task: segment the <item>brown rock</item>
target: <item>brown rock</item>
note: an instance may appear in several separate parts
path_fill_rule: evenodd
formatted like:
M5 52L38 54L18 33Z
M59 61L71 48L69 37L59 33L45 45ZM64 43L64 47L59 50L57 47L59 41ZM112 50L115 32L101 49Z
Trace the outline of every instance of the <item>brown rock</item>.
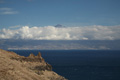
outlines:
M27 57L31 58L35 58L35 55L32 53Z
M37 57L41 58L41 53L39 52L37 56Z
M52 66L44 61L40 61L43 59L40 53L36 56L34 54L30 54L29 57L20 56L13 52L10 52L3 50L0 49L0 80L66 80L65 78L52 71Z

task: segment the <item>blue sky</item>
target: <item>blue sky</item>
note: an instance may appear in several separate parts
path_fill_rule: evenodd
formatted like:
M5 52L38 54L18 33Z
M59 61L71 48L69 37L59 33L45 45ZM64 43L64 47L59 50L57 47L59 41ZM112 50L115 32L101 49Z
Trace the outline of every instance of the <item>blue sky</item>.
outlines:
M60 24L67 26L85 26L96 25L111 26L120 25L120 0L0 0L0 29L5 28L7 28L11 26L21 25L22 26L28 25L29 26L44 26Z

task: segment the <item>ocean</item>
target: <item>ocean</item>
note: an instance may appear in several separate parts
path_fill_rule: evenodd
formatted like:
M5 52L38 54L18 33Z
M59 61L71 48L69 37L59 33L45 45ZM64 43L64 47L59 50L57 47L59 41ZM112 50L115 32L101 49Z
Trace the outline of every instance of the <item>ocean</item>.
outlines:
M120 80L120 50L11 50L13 51L20 55L24 56L28 56L30 53L34 53L36 55L39 53L37 52L41 52L42 56L45 60L47 62L52 65L54 71L60 75L63 76L69 80Z

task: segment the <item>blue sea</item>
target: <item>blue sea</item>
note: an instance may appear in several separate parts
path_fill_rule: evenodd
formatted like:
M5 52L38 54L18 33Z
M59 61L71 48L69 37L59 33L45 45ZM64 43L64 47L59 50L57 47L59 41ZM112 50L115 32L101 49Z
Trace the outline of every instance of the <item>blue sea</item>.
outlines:
M54 71L59 74L63 76L69 80L120 80L120 50L11 50L13 51L20 55L24 56L28 56L30 53L34 53L36 56L38 52L41 52L42 56L45 60L47 62L52 65Z

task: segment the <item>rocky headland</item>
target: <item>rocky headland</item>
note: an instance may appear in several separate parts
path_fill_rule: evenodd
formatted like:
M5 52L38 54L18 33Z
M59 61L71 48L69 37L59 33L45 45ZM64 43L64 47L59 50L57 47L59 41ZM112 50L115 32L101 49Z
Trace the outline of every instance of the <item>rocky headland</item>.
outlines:
M34 54L31 54L27 57L21 56L13 52L7 51L0 49L0 80L68 80L63 77L52 71L52 66L49 64L45 62L45 61L42 57L40 51L36 57Z

